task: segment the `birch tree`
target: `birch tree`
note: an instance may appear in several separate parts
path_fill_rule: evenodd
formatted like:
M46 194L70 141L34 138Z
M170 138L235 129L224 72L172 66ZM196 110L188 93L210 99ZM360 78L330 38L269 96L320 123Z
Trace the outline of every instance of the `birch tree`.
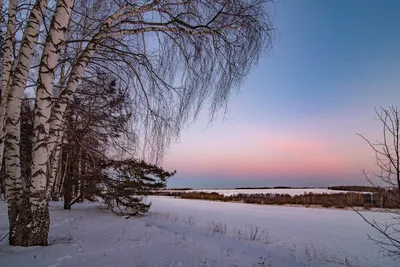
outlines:
M198 115L204 103L209 102L210 119L214 117L215 112L226 105L231 91L238 88L263 51L271 45L272 24L266 12L264 0L199 0L195 1L157 0L118 0L114 1L98 0L77 1L75 7L72 0L57 0L54 12L47 8L47 0L36 0L32 6L29 18L23 33L18 55L13 61L14 70L7 81L9 91L6 105L5 152L6 182L9 202L10 244L27 246L47 244L49 224L48 203L51 189L54 183L54 166L47 167L58 160L55 155L63 155L55 149L62 138L65 112L83 78L90 79L95 72L100 70L109 72L129 89L133 101L132 126L139 140L137 144L143 152L141 156L158 162L173 139L179 136L180 129ZM36 54L41 56L36 87L33 135L32 167L25 202L22 197L20 153L20 121L21 101L36 47L42 49ZM44 14L50 13L52 17L51 23L43 26L44 46L36 46L41 27ZM77 17L85 18L85 31ZM52 89L57 82L57 95ZM67 62L65 70L59 66ZM70 35L65 39L66 28Z
M56 10L53 17L47 37L40 64L38 87L36 91L34 126L33 130L34 134L32 154L32 167L30 180L29 197L29 201L30 211L32 218L37 218L37 220L33 220L26 226L30 231L30 238L34 239L29 241L33 244L39 240L40 244L47 244L48 234L50 219L48 213L48 193L46 193L47 179L47 170L49 154L47 150L47 143L49 132L49 123L51 107L51 99L53 95L53 85L55 69L57 65L60 52L65 36L65 32L69 22L74 0L61 0L57 2ZM49 183L48 190L53 187Z
M21 102L26 84L32 59L38 36L39 30L48 1L41 1L37 0L33 7L25 30L23 34L21 45L15 64L16 66L15 70L9 78L9 84L8 98L6 110L7 117L6 118L5 130L6 134L5 139L5 149L4 153L6 172L6 191L8 203L9 226L10 228L9 239L10 245L31 245L32 239L36 239L36 245L47 244L47 235L44 243L34 230L26 227L31 217L29 214L24 214L26 207L22 207L22 189L20 155L20 122ZM30 238L25 237L30 236Z
M85 71L92 66L108 68L127 81L141 101L138 106L150 106L146 115L150 126L146 128L149 136L164 132L163 141L168 141L166 137L178 133L183 123L192 115L197 115L204 100L211 97L211 113L220 108L227 99L231 90L239 85L270 40L271 26L265 16L264 1L186 1L180 2L170 1L153 1L134 5L127 0L114 8L115 12L104 19L103 24L95 25L98 30L90 39L74 65L66 87L62 92L52 111L50 132L58 132L62 125L60 122L67 105ZM56 135L50 136L48 151L53 151ZM178 80L184 81L177 86L173 84ZM161 147L156 144L157 137L151 147ZM163 122L160 130L160 123L151 124L155 121Z
M0 120L0 170L2 167L4 147L4 126L6 110L7 103L8 97L8 86L11 82L10 77L12 65L12 56L13 46L15 42L16 26L16 18L17 4L17 0L9 0L8 19L6 31L6 35L2 49L1 90ZM2 3L0 6L2 7Z

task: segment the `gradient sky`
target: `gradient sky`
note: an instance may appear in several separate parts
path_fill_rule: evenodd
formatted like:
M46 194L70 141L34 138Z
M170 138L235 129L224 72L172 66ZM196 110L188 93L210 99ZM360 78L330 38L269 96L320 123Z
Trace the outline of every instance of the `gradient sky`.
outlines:
M400 1L344 0L277 0L274 6L275 26L277 30L272 53L263 58L251 72L239 92L232 95L225 118L221 112L218 119L208 126L207 110L190 128L182 133L180 141L172 146L163 163L165 169L176 169L178 174L169 181L168 187L229 188L240 186L275 186L280 185L303 186L322 186L344 184L365 184L361 169L373 168L374 162L373 155L368 146L356 133L361 133L374 141L379 137L380 125L376 120L374 106L399 105L400 93Z

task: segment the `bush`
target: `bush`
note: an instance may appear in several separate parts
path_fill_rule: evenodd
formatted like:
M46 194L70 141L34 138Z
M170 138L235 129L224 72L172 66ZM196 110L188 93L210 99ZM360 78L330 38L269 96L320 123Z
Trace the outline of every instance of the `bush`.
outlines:
M218 222L212 221L208 223L206 228L214 234L218 233L221 234L226 234L227 228L226 224L221 222Z
M256 241L268 244L271 243L269 232L267 229L264 229L259 226L248 224L249 225L245 225L244 229L242 229L238 230L237 234L240 240Z

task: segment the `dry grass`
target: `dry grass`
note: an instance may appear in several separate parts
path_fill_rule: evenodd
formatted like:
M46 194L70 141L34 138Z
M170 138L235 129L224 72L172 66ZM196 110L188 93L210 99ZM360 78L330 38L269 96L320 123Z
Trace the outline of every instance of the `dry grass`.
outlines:
M302 205L307 207L313 205L320 206L326 208L332 208L343 209L347 207L363 207L367 209L373 207L396 208L395 204L387 199L383 201L381 195L375 194L371 199L371 194L365 193L357 193L353 192L328 194L326 193L317 194L313 193L292 196L288 194L238 194L230 196L226 196L214 192L210 193L206 192L174 192L173 196L188 199L195 199L228 202L238 202L250 204L269 205ZM173 195L169 193L168 193L166 195Z
M227 225L225 223L213 221L211 221L207 224L206 229L209 231L214 234L220 234L225 235L227 231Z
M262 242L260 243L270 244L271 242L270 236L268 230L259 226L250 224L246 224L244 228L237 230L237 235L239 238L239 240L244 240Z

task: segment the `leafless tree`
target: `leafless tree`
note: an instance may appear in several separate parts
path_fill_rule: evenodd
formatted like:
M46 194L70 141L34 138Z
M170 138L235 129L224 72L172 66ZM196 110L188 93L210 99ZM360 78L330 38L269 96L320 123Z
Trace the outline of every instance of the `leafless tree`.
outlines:
M374 194L375 201L382 207L389 216L385 221L372 220L363 215L362 213L358 212L362 218L378 232L380 236L378 238L370 236L372 240L382 247L383 250L396 259L400 259L400 214L399 210L400 206L400 118L400 112L397 107L392 106L387 109L381 107L379 110L375 109L378 119L382 126L382 139L374 142L359 134L368 144L373 151L375 155L377 171L373 170L363 170L365 178L377 189L378 193Z

